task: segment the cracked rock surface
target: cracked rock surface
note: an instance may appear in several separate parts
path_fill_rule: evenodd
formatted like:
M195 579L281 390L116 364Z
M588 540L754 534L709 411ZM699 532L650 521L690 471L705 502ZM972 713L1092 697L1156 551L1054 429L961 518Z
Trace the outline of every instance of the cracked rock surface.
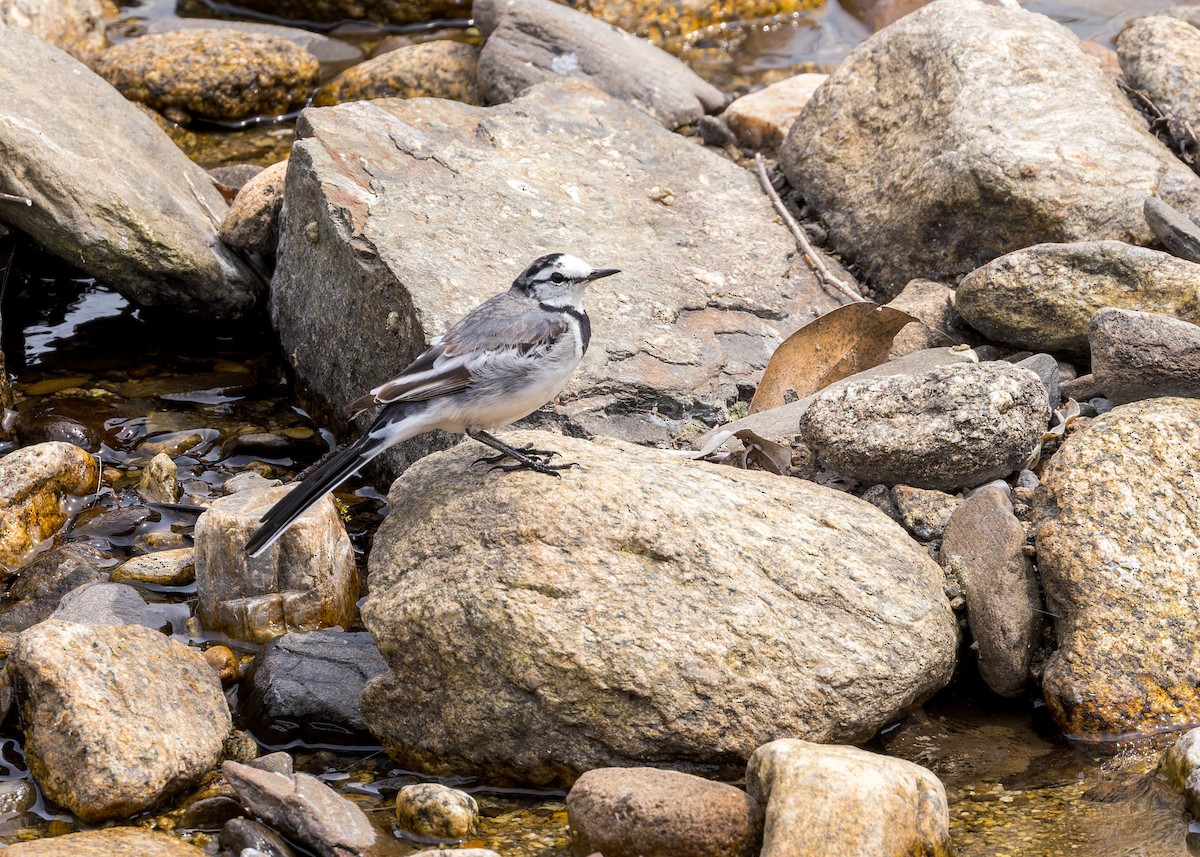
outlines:
M656 765L711 775L736 777L754 749L781 733L827 742L861 740L914 707L949 681L956 653L956 626L945 595L943 573L902 528L864 500L805 481L680 460L664 452L606 439L594 442L517 431L504 436L512 444L552 445L573 467L556 480L534 473L492 474L472 463L479 453L473 441L421 460L395 482L388 499L395 511L381 525L370 560L371 591L362 616L392 670L368 681L361 704L369 728L402 767L439 773L469 773L487 782L568 783L594 767Z
M840 303L818 285L750 172L661 127L642 112L579 81L539 85L512 103L486 109L433 99L362 102L304 111L288 174L272 311L286 353L319 406L332 411L391 376L468 311L509 284L533 259L548 252L568 252L623 273L594 286L586 301L594 329L590 349L555 409L573 430L655 441L667 440L694 417L715 423L744 386L755 384L776 345L802 324ZM405 446L410 458L429 451L431 440L423 437ZM383 458L394 473L401 459L392 451Z

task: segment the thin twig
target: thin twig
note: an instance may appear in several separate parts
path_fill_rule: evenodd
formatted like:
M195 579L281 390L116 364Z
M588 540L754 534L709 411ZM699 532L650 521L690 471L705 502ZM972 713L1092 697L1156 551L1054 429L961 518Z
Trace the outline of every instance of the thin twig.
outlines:
M27 206L32 206L33 202L30 198L0 192L0 201L13 202L26 205Z
M866 300L853 287L838 278L830 271L813 246L804 230L795 220L772 185L767 173L764 159L760 153L756 153L755 161L759 180L764 191L772 202L773 206L793 235L806 261L820 280L833 286L853 301L861 302Z
M215 229L219 230L222 222L205 199L200 194L189 176L185 172L184 177L196 202L206 214L212 223Z

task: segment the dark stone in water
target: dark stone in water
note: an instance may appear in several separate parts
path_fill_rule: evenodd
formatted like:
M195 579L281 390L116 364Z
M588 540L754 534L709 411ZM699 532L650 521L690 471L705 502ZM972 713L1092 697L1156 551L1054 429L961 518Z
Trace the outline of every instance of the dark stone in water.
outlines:
M18 439L21 445L31 445L44 442L59 441L74 444L94 453L100 446L100 439L94 431L82 423L67 416L44 415L30 420L21 420L18 425Z
M268 857L295 857L295 851L275 832L261 823L245 818L236 818L227 822L222 829L219 837L222 847L233 854L240 854L247 848L255 849Z
M179 821L179 828L186 829L216 830L222 828L225 823L244 815L244 809L238 801L230 797L219 795L198 800L190 804L183 813Z
M271 744L295 738L352 743L360 741L368 736L359 701L362 689L370 677L389 670L368 632L319 631L286 633L266 645L256 658L243 683L242 721L259 741Z
M88 545L72 544L52 550L25 567L0 602L0 631L19 632L50 617L65 595L76 588L102 579L101 569L111 564L111 557Z
M140 506L130 506L128 507L106 510L91 517L84 523L75 527L71 533L76 538L90 537L104 538L132 535L142 523L148 520L160 520L159 512Z

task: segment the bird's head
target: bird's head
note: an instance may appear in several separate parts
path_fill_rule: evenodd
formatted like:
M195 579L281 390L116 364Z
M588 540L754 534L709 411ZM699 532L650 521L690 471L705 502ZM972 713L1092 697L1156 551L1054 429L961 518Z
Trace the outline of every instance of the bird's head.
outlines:
M555 306L579 306L588 283L620 272L617 268L593 268L582 260L569 254L555 253L540 257L527 267L513 283L513 288L543 303Z

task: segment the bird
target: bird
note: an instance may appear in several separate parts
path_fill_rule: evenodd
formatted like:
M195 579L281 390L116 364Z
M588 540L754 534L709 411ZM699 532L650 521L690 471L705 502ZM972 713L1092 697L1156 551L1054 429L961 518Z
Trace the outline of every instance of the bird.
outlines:
M554 398L565 386L587 350L592 327L583 303L584 293L591 282L620 273L616 268L594 268L569 253L550 253L531 262L506 291L489 298L458 321L399 374L350 403L345 410L353 418L377 405L384 405L365 433L301 476L298 485L261 517L261 526L243 547L252 558L269 548L306 509L389 447L434 429L465 434L500 453L475 460L505 471L526 469L555 476L573 463L550 463L556 452L525 447L515 448L487 433L523 418ZM498 463L510 458L514 464Z

